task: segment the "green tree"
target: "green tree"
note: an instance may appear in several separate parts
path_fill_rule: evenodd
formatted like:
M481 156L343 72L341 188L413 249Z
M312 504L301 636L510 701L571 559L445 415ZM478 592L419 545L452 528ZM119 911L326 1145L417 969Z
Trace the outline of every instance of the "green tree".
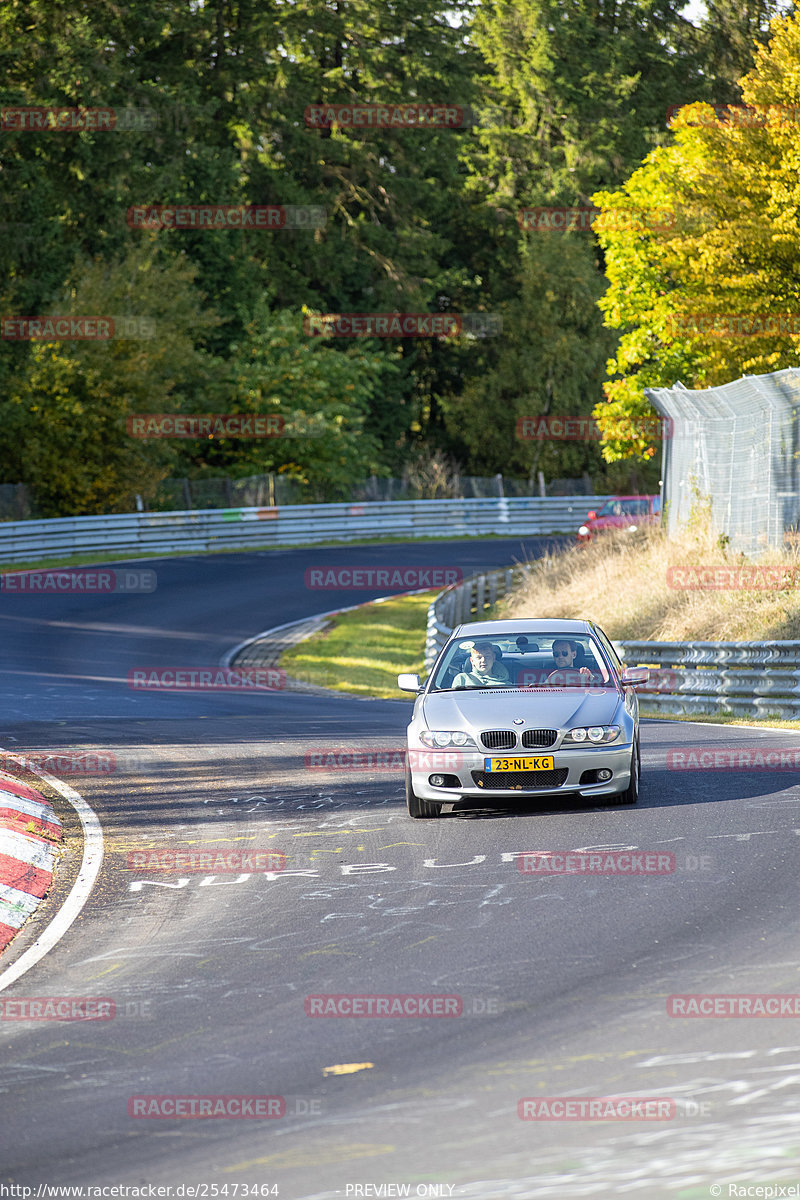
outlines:
M491 364L473 374L459 399L448 409L448 418L469 451L469 467L476 473L527 475L542 469L546 476L577 474L599 465L596 443L525 440L517 423L524 417L589 414L601 393L604 363L613 343L608 331L604 331L597 303L603 284L594 262L592 242L584 233L541 233L530 239L522 248L518 282L519 294L503 311L503 337L496 349L487 345L484 354L493 356Z
M704 90L682 98L684 102L703 99L721 104L738 103L741 97L739 81L753 66L755 44L766 45L769 37L770 21L793 6L791 0L778 3L774 0L706 0L704 13L700 21L697 37L698 51L704 75L714 89L713 96Z
M622 181L631 165L666 136L666 110L672 96L684 97L699 77L693 27L681 14L680 0L521 0L493 0L477 9L474 30L476 41L492 71L485 83L500 105L501 118L480 133L486 147L488 174L496 180L498 195L516 204L585 202L595 189Z
M399 0L388 7L361 0L342 5L314 0L307 5L281 7L269 35L276 43L271 60L275 69L252 81L248 89L248 113L240 132L244 170L249 194L289 203L321 205L328 215L325 227L313 234L287 231L271 239L250 235L250 252L266 269L278 308L302 304L319 311L462 312L485 307L485 295L470 260L475 241L463 239L469 215L462 157L472 138L469 128L312 127L305 122L305 110L313 105L446 103L465 110L475 101L478 58L457 22L469 9L461 0L445 9L433 0ZM451 383L454 361L450 346L431 340L405 339L374 345L373 350L398 363L384 390L372 397L365 429L379 439L387 467L399 471L409 443L440 423L436 400Z
M282 436L264 440L215 439L213 443L187 444L180 457L184 468L196 474L200 468L237 477L266 472L284 473L304 483L309 500L331 501L348 497L354 482L378 470L380 443L364 431L370 404L394 366L385 354L372 352L361 342L342 350L333 347L327 339L307 336L303 331L303 313L285 310L271 312L262 302L232 355L229 365L231 398L225 411L253 415L279 414L285 423Z
M127 433L127 418L138 412L179 409L188 402L201 410L212 401L221 378L221 365L196 348L194 338L216 320L193 287L194 267L178 258L159 265L157 251L145 244L116 263L95 261L76 263L73 286L47 308L50 315L113 318L116 335L110 340L34 341L16 346L20 357L0 405L0 415L7 437L2 473L5 482L25 481L32 487L40 516L131 511L136 492L147 498L168 473L175 454L167 442L143 442Z

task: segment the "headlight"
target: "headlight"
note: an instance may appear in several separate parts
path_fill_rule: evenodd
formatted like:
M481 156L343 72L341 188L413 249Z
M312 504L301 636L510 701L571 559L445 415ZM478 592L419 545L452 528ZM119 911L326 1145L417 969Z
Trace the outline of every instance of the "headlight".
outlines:
M592 727L571 729L565 736L561 746L582 743L589 741L595 744L609 743L615 741L619 736L621 731L619 726L596 726Z
M587 535L590 531L588 526L584 524L584 525L580 526L578 530L578 535L583 536Z
M462 747L466 746L478 748L471 737L462 731L432 731L426 730L419 734L420 741L425 745L433 749L444 748L452 745Z

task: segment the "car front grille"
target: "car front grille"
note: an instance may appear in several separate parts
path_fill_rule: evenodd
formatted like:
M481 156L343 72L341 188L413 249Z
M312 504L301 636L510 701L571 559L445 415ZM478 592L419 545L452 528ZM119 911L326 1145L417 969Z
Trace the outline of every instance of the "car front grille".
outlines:
M512 749L516 747L516 733L511 730L494 730L481 733L481 740L484 746L489 749Z
M558 737L558 731L550 729L525 730L522 735L522 745L527 748L534 747L548 747L553 745L556 741Z
M477 787L493 790L552 790L561 786L568 776L568 767L544 771L512 772L493 772L471 771L473 781Z

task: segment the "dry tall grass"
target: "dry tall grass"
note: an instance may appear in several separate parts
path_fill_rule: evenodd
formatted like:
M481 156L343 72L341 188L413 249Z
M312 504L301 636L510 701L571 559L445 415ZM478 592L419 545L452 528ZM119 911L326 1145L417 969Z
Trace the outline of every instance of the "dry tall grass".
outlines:
M659 528L631 534L620 531L601 534L591 543L537 559L524 586L498 605L497 618L539 617L593 619L614 639L670 641L677 640L800 640L800 558L797 553L770 552L754 561L725 549L711 532L708 522L699 521L679 538L668 539ZM668 585L668 567L731 566L782 566L781 588L678 590Z

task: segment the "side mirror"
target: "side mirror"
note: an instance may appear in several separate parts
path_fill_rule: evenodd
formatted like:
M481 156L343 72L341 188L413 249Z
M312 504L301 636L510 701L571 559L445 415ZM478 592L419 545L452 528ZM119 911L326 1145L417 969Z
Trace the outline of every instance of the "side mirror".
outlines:
M400 690L419 693L422 689L419 675L414 673L402 673L397 676L397 685Z
M587 520L592 520L596 519L597 515L595 510L590 510L587 514Z
M647 667L637 667L624 670L621 677L621 684L626 685L634 686L648 683L650 672Z

